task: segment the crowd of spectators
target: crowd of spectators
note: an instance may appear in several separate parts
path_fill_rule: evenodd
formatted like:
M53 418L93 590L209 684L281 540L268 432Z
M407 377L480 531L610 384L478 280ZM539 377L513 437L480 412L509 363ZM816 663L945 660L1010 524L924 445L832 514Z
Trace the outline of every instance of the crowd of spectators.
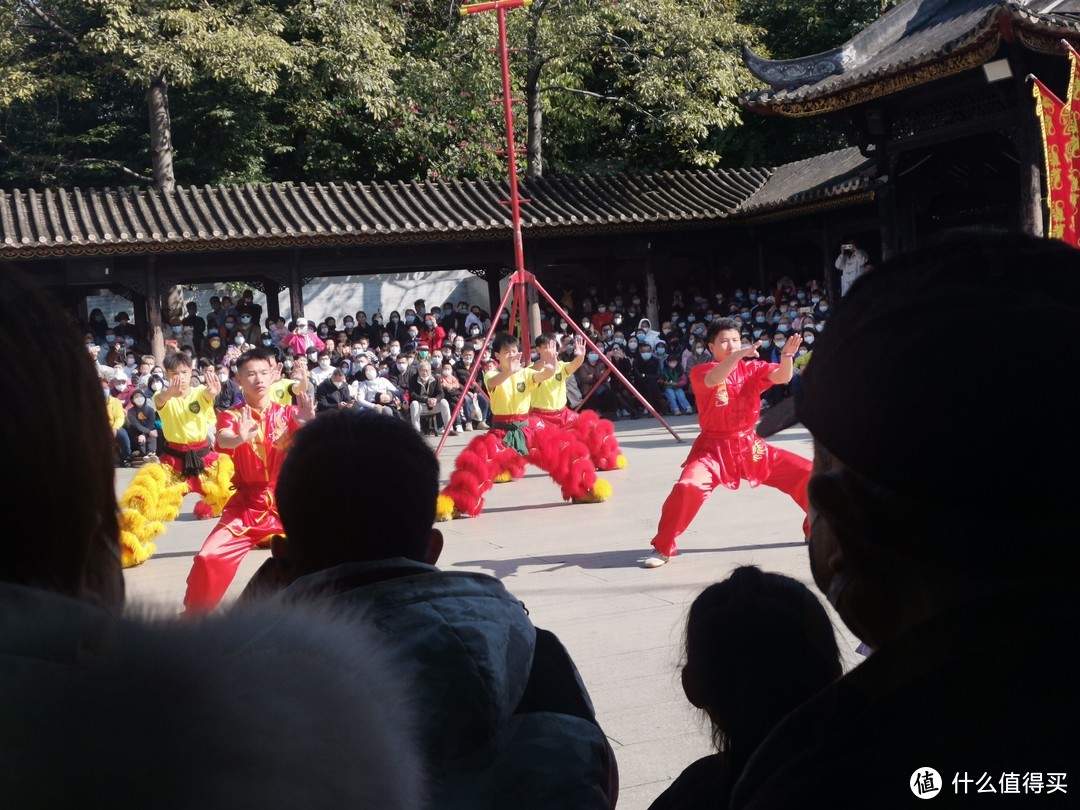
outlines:
M345 408L366 409L411 421L417 431L435 435L453 417L455 434L488 427L490 411L481 375L494 362L482 342L491 324L491 314L475 303L461 301L428 307L422 299L403 312L359 312L320 319L265 317L249 289L235 301L229 296L211 297L209 312L199 313L196 302L187 302L185 318L172 318L167 334L167 348L191 355L196 383L215 373L222 384L215 406L223 410L239 405L243 397L233 379L236 358L249 348L266 348L275 353L283 377L307 381L319 412ZM712 360L704 338L709 322L718 317L733 317L747 344L760 340L760 358L774 361L787 336L798 330L805 339L795 366L800 372L829 313L829 303L817 281L798 287L786 276L773 288L741 287L708 295L699 290L675 291L656 325L643 315L643 299L633 288L604 295L594 286L579 295L572 289L562 291L562 305L593 343L584 362L568 383L569 404L594 409L609 419L638 418L650 411L603 361L600 351L655 412L668 415L692 414L696 408L687 375L695 365ZM122 310L109 321L100 309L94 309L85 325L84 340L96 360L107 396L117 399L120 409L110 405L110 417L117 440L119 465L155 458L160 430L152 404L153 394L168 383L161 366L149 352L149 345ZM569 337L574 329L550 307L542 311L541 331ZM766 408L789 393L789 385L768 391ZM573 341L563 340L565 359L572 359ZM509 328L509 313L503 311L498 326ZM469 378L475 364L480 366L471 384Z

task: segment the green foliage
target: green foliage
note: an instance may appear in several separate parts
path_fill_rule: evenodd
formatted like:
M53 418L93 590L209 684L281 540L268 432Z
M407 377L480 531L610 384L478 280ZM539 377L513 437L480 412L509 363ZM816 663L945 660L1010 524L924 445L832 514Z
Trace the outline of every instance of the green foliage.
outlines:
M879 0L740 0L738 18L745 23L757 26L764 32L762 38L762 52L775 58L792 58L820 53L838 47L871 22L892 3Z
M505 173L501 88L494 12L462 17L455 3L407 0L390 5L368 0L10 0L0 8L0 187L144 185L151 174L146 88L160 76L167 82L176 178L182 184L283 181L340 182L371 179L499 178ZM743 0L741 5L703 0L538 0L529 8L507 13L515 97L537 97L545 172L560 174L778 162L842 143L841 134L822 123L767 122L741 111L735 99L754 85L739 56L743 43L775 56L800 55L836 45L875 15L878 6L861 0L804 3L793 0ZM515 109L517 143L526 145L529 122L524 103Z

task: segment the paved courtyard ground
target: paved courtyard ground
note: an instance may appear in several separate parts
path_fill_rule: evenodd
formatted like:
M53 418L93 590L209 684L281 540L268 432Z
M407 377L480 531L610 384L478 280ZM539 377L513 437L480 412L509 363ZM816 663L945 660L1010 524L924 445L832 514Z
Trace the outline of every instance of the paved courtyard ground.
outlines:
M644 810L687 764L710 751L708 723L685 701L678 678L685 613L702 588L727 576L735 566L750 564L792 576L812 585L801 529L802 513L785 495L767 488L716 491L680 542L680 555L655 571L641 568L663 502L698 431L695 417L675 417L669 422L685 441L679 443L653 418L617 422L617 434L630 464L626 470L601 474L613 484L613 497L603 504L577 505L561 503L558 488L541 472L531 467L524 479L492 489L483 516L441 524L446 543L440 567L484 572L497 577L526 605L535 624L555 632L570 651L593 698L599 720L617 755L621 779L620 810ZM191 559L213 524L193 518L194 495L187 497L181 517L159 538L157 554L147 563L125 572L129 604L152 604L166 611L179 612ZM770 438L770 442L810 458L812 445L805 429L796 425ZM234 599L268 552L249 553L225 602ZM450 438L440 457L444 479L472 433ZM855 641L834 615L838 636L848 666L856 664ZM342 521L342 531L363 531L359 517ZM122 490L132 471L120 470L116 483ZM343 466L357 460L341 458Z

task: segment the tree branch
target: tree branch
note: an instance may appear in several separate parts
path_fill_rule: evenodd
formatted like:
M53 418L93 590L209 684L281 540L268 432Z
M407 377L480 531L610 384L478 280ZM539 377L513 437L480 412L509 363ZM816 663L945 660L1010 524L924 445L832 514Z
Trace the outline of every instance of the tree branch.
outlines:
M121 173L145 183L154 183L154 178L143 175L133 170L114 160L98 158L84 158L75 161L69 164L60 164L59 168L73 168L80 165L97 164L101 164L120 171Z
M48 27L66 39L75 46L81 45L79 38L57 22L47 13L43 10L37 2L27 2L25 1L20 4L37 17Z
M621 97L603 95L595 92L558 85L551 85L538 89L541 93L553 90L563 91L568 93L582 95L600 100L616 102L622 102L626 100Z
M553 85L541 88L536 92L541 93L551 90L561 91L597 99L598 100L611 102L622 105L637 112L643 116L651 119L656 117L651 112L625 97L617 96L609 96L590 91L568 87L560 85Z

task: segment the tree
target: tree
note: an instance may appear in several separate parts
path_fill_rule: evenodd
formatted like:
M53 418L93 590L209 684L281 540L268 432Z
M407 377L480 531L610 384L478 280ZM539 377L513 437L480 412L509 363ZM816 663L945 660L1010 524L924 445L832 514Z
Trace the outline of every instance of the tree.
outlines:
M395 15L383 13L373 0L307 0L298 3L251 0L19 0L0 12L0 111L5 117L0 149L6 165L25 175L37 169L45 181L89 175L150 181L165 189L174 185L172 130L168 86L203 89L231 90L255 103L247 109L275 108L301 125L317 130L333 115L334 105L325 92L330 86L377 118L388 113L393 92L392 59L403 35L403 24ZM133 149L131 112L135 93L141 94L149 122L149 149ZM124 148L123 160L103 155L120 135ZM141 165L130 166L124 161L142 156ZM273 131L269 122L260 131Z
M544 170L544 141L559 143L553 152L558 169L573 171L583 164L596 171L663 165L714 165L721 156L706 145L712 132L734 126L741 120L735 97L753 84L740 59L741 44L755 41L755 28L737 22L729 6L709 0L537 0L511 29L521 44L523 85L527 108L527 156L529 176L540 176Z

